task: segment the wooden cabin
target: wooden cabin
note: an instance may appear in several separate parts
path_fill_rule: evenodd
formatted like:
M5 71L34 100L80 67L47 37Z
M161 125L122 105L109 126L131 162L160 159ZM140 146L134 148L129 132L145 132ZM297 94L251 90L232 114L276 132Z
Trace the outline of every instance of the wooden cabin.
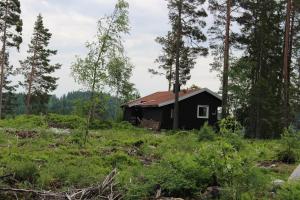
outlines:
M122 106L124 111L124 120L136 125L157 130L162 129L172 129L173 124L175 96L173 92L166 91L162 92L157 92L152 94L127 103ZM206 88L202 89L190 90L182 90L179 94L179 125L180 129L190 130L193 129L200 129L206 121L212 126L216 125L219 119L222 102L221 96Z

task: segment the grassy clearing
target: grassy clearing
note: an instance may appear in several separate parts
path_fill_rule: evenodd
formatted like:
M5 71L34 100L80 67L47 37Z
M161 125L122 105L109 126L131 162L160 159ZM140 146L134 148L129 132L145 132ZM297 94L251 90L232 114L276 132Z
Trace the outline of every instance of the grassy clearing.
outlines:
M222 188L220 199L268 199L272 186L271 182L276 179L286 180L297 164L283 164L274 161L282 146L281 141L263 141L245 140L235 136L222 137L217 135L203 138L204 131L183 131L175 133L169 132L156 133L149 131L132 127L126 123L116 124L110 129L96 130L91 132L87 144L83 144L82 133L78 130L73 130L70 134L50 132L44 118L31 116L35 120L29 120L25 117L13 120L1 120L0 125L2 129L0 133L0 176L12 173L16 174L14 179L8 179L0 180L0 186L8 186L22 188L32 188L59 191L71 188L82 188L101 181L114 167L119 170L118 180L120 189L124 191L125 199L148 199L154 196L157 189L161 188L164 196L168 196L197 199L208 198L205 194L206 189L211 186L218 186ZM27 137L20 137L16 131L32 130L33 128L37 131ZM300 188L293 185L280 191L280 195L286 197L289 188Z

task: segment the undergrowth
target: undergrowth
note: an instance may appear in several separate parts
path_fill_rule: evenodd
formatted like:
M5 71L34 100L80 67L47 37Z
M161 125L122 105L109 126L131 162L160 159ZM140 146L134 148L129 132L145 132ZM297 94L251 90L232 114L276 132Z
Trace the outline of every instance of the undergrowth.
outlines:
M272 180L279 179L286 180L296 165L283 165L276 163L281 169L277 168L259 167L259 163L276 160L278 151L283 148L284 142L280 140L260 141L243 139L241 134L224 131L224 134L217 133L207 125L200 131L165 132L157 133L134 127L125 122L105 124L98 130L91 131L86 144L83 143L83 132L79 129L74 129L68 134L57 134L47 129L49 121L57 123L68 122L71 128L76 128L75 123L84 122L73 116L66 117L52 115L54 116L20 116L15 119L1 120L0 125L3 129L0 133L0 176L12 173L14 177L0 180L0 187L32 188L57 191L64 191L70 188L82 188L101 182L108 173L114 168L118 168L118 186L128 200L152 199L159 189L164 197L180 197L186 199L210 199L208 188L215 187L220 188L216 198L223 199L267 199L272 189ZM16 133L4 131L10 128L29 129L37 127L41 128L31 137L20 138ZM287 196L291 189L296 196L298 186L287 185L278 191L278 198L293 199ZM295 148L295 152L299 153L299 149Z

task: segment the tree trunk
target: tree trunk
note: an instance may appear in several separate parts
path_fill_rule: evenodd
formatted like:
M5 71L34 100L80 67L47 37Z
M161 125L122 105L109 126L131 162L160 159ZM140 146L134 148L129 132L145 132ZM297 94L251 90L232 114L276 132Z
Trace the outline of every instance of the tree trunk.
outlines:
M285 28L285 34L284 53L284 63L283 68L284 88L284 107L283 105L284 112L283 110L284 116L284 123L286 128L288 128L289 124L289 54L290 46L289 48L290 40L290 34L291 28L290 30L291 8L292 4L291 0L287 0L287 10Z
M31 101L32 85L34 73L34 66L32 66L29 79L28 80L28 91L26 99L26 113L27 115L31 114L30 103L31 105Z
M292 63L293 47L295 28L295 7L294 1L292 1L291 8L291 22L289 43L288 66L288 88L290 88L291 83L291 79ZM290 91L288 90L287 96L288 95L287 99L290 100ZM290 113L288 116L289 123L292 120L291 117ZM287 111L290 111L290 105L287 106L289 106L289 110Z
M2 117L3 104L3 93L4 75L4 71L6 60L6 49L7 31L7 25L6 20L8 13L8 1L6 0L6 6L4 19L5 23L4 21L3 38L3 43L2 50L1 69L0 86L0 120L3 116Z
M173 73L172 75L173 71L173 61L170 65L169 71L170 69L169 76L169 82L168 91L170 92L172 89L172 85Z
M231 12L232 0L227 0L227 8L226 27L226 32L224 46L224 61L223 78L222 105L222 118L226 118L228 115L228 83L229 65L229 60L230 36L231 15Z
M177 130L179 127L179 77L180 59L180 50L182 34L182 26L181 22L182 8L182 1L179 1L178 10L177 29L176 49L176 60L175 79L175 90L174 88L175 93L174 112L173 130Z

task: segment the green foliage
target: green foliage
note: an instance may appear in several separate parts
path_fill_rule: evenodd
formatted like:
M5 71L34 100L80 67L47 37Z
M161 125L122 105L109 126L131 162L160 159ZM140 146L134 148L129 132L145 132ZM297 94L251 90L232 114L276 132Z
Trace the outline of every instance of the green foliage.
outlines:
M111 129L113 125L112 124L110 121L103 121L97 120L93 120L90 125L90 129L94 130L98 130Z
M0 120L0 127L14 128L31 129L42 128L46 128L47 126L46 119L45 121L45 116L29 115L21 115L14 118L4 119L5 120Z
M285 185L281 188L278 191L276 195L276 199L281 200L300 200L300 183L298 182L293 182L295 183L290 183Z
M42 129L32 138L17 138L14 133L7 133L0 130L0 176L5 174L16 173L18 178L18 187L58 191L64 191L70 188L82 188L101 182L106 175L116 166L120 174L117 177L118 186L128 200L151 199L160 187L163 196L180 197L186 199L201 199L209 186L217 186L222 188L220 199L262 199L267 196L268 187L272 180L279 178L284 180L288 178L293 165L283 165L281 169L260 169L257 164L263 161L272 160L276 152L281 146L280 141L263 141L247 140L240 138L243 144L243 148L238 148L226 137L217 137L213 140L198 141L198 131L183 131L176 134L171 134L167 132L156 133L131 126L128 122L114 123L112 129L107 129L91 131L88 142L84 143L85 137L85 130L79 129L72 130L71 133L60 134L52 133L51 130ZM9 187L9 181L1 181L0 186ZM23 125L28 127L32 125L32 120ZM54 120L61 117L53 115ZM20 122L18 128L23 129ZM42 117L46 122L46 117Z
M27 113L33 113L38 114L47 112L47 107L51 92L57 88L57 83L58 77L53 77L53 73L57 70L60 69L61 65L57 64L52 65L50 62L50 57L57 54L57 50L52 50L48 48L50 39L51 39L52 35L49 31L49 29L44 26L43 18L41 14L39 14L35 23L34 28L32 39L29 45L28 56L24 61L20 61L21 66L18 70L24 77L25 82L19 82L20 85L25 88L27 96L26 101L26 105Z
M236 134L240 135L242 132L242 128L241 124L234 118L232 117L228 117L224 119L223 119L219 122L220 134L224 136L228 135L229 134Z
M19 181L22 182L27 182L31 184L35 184L39 177L39 172L36 164L30 161L23 161L19 162L15 162L13 166L12 165L11 173L14 173L14 178Z
M115 123L114 122L113 127L120 130L133 130L137 128L130 123L126 121L121 121L123 122Z
M216 136L216 134L211 126L208 126L210 125L206 122L203 126L198 133L198 137L199 141L211 141L215 140Z
M209 174L206 168L202 166L197 164L196 160L194 155L183 153L177 153L175 154L169 154L165 155L163 159L159 163L138 172L136 172L138 176L134 179L133 184L130 184L128 188L127 187L128 192L125 199L142 199L150 196L154 196L156 190L160 188L163 194L167 196L178 196L185 197L192 196L197 193L206 186L209 179Z
M62 115L54 114L50 114L46 116L46 121L47 119L48 126L56 128L67 129L77 129L83 127L85 124L85 120L82 118L78 116L74 115Z
M249 157L249 155L245 155L245 157L237 152L233 146L225 142L220 142L211 146L207 146L201 149L199 153L204 156L198 156L198 161L199 165L203 166L207 166L210 172L211 176L211 180L210 184L223 188L221 193L222 199L241 199L241 196L247 193L249 195L253 198L257 194L264 191L263 187L265 187L267 179L254 167L254 163Z
M297 152L297 149L299 149L300 139L299 133L298 133L291 128L287 129L285 129L283 134L282 137L282 141L281 139L282 146L280 150L277 154L277 159L285 163L290 163L288 164L294 163L298 160L299 156Z

